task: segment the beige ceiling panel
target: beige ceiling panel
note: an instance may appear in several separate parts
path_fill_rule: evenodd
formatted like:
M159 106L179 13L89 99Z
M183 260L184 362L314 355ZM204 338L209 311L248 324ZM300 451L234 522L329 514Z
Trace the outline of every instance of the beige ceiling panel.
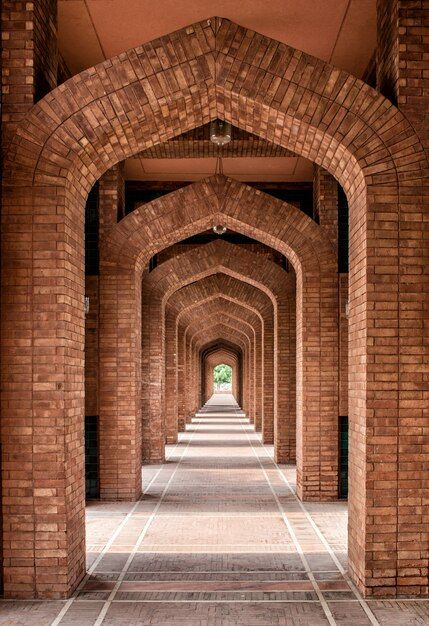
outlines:
M357 77L362 77L374 51L376 46L376 4L374 0L352 0L345 20L338 39L332 59L332 64L345 69Z
M313 163L305 158L300 157L300 158L296 160L296 166L294 170L293 181L311 181L313 178Z
M73 75L104 60L104 56L96 35L91 19L85 4L84 0L59 0L58 5L58 28L59 50L66 63L68 68Z
M330 57L347 5L347 0L256 0L239 1L235 0L219 0L215 3L211 0L164 0L156 2L152 0L87 0L87 4L106 56L109 57L195 22L217 15L225 17L245 27L250 28L326 60Z
M224 173L240 180L249 181L303 181L312 179L312 164L308 160L287 157L273 158L254 158L227 158L223 160ZM202 159L127 159L125 169L125 177L129 180L196 180L214 174L216 165L216 159L212 158Z
M145 175L140 159L136 158L130 158L125 161L124 175L126 180L143 180Z

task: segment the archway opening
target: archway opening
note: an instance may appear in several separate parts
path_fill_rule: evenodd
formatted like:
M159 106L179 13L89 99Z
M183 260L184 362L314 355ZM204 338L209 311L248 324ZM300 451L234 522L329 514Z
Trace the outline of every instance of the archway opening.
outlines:
M213 368L213 385L214 393L232 393L232 384L233 372L232 367L226 364L222 363L217 365Z

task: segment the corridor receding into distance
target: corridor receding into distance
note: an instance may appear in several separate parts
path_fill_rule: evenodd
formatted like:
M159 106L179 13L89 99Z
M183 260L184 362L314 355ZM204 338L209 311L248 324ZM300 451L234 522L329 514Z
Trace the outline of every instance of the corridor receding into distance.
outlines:
M2 13L0 457L0 626L427 626L429 618L429 0L157 0L3 0Z

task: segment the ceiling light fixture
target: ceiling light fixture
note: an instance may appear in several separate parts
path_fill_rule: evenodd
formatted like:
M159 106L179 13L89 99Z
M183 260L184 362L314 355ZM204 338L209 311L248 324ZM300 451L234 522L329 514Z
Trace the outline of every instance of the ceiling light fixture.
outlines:
M218 225L213 226L213 232L217 235L221 236L222 235L226 233L227 228L223 225L218 224Z
M222 147L230 142L232 137L231 124L225 121L218 119L214 119L210 124L210 139L213 143L219 147Z

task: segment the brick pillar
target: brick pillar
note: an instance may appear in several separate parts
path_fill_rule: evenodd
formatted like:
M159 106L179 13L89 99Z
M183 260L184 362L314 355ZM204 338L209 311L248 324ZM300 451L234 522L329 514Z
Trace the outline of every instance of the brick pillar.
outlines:
M348 273L342 273L338 275L339 281L339 416L347 416L348 414L348 320L347 316L348 296Z
M192 416L199 410L200 406L199 398L200 380L200 362L199 351L194 342L193 355L193 377L191 393L192 393Z
M57 0L39 0L32 2L13 0L4 0L2 7L2 142L6 146L17 124L34 104L50 91L57 86L58 61L57 32Z
M350 448L356 451L350 469L351 486L349 502L349 568L356 582L367 595L377 596L414 595L429 597L428 569L429 547L428 431L427 322L429 317L427 288L428 246L427 214L428 192L421 177L428 176L425 170L413 170L420 147L413 136L412 150L408 150L409 140L392 127L389 131L392 144L401 146L405 158L397 158L399 188L389 189L391 172L378 172L379 196L370 189L367 220L365 271L367 282L366 293L359 288L359 301L355 291L357 271L350 273L350 297L356 299L355 307L367 304L359 316L352 310L351 328L355 322L357 339L350 334L350 406L351 421ZM426 41L428 2L390 1L377 2L378 16L377 86L403 110L427 146L427 90L425 82L429 61L422 56ZM362 383L361 363L365 363L365 378L366 407L358 413L355 406L356 383ZM361 335L367 343L365 358L353 363L353 352ZM350 215L350 233L358 238L354 210ZM367 321L363 334L361 320Z
M115 225L122 212L123 184L123 166L119 164L107 171L101 178L99 184L100 262L100 285L99 392L100 498L114 500L135 500L141 495L141 411L140 390L141 380L140 361L141 323L141 279L134 270L126 268L112 268L104 240L111 227ZM128 297L122 297L125 288Z
M179 432L184 432L186 424L185 403L185 382L186 378L185 353L184 334L185 330L182 324L179 323L177 327L177 332L176 337L178 353L178 365L177 369L178 383L177 387L178 397L178 428Z
M92 275L85 278L85 296L89 298L89 310L85 317L85 415L90 416L99 416L99 395L98 391L99 381L99 277Z
M257 432L261 432L264 415L264 387L263 389L264 381L264 368L263 347L264 337L262 324L261 324L256 333L255 343L256 361L256 369L255 382L256 386L255 393L256 396L254 422L254 427Z
M254 379L254 364L255 344L254 340L249 349L249 374L247 380L247 390L248 412L248 416L252 424L253 423L254 417L254 393L255 393L253 381ZM234 369L233 373L235 381L235 385L233 391L238 402L239 402L238 385L238 362ZM242 394L244 399L244 392L243 394ZM254 336L255 339L255 333Z
M257 371L258 367L257 356L256 333L255 332L255 336L253 349L252 372L251 384L253 389L253 393L252 412L251 420L254 426L255 422L257 409L258 396L257 377Z
M313 207L314 217L323 229L331 242L336 255L337 254L338 238L338 184L335 178L327 171L315 164L313 165Z
M165 318L165 390L164 410L166 423L166 442L169 444L177 442L178 436L178 350L176 328L176 319L174 315L167 311Z
M99 217L100 239L102 238L106 230L117 223L124 215L124 201L125 191L124 168L124 162L121 162L106 171L100 179L99 184Z
M189 337L187 332L185 332L184 337L185 337L184 342L185 359L184 364L185 374L183 384L184 401L185 419L185 423L190 423L192 416L191 411L190 388L192 384L191 371L191 355L190 342Z
M296 463L296 407L295 396L296 376L295 367L296 353L295 330L295 311L296 305L294 297L282 297L278 299L277 314L277 327L278 331L277 352L278 410L274 433L274 455L277 463Z
M264 409L262 423L262 434L263 444L274 444L274 424L276 420L276 412L277 408L274 401L274 387L276 383L274 375L274 361L277 356L274 352L274 321L273 314L264 322L264 338L263 343L264 365Z
M165 341L166 323L163 315L161 295L154 289L147 288L143 281L142 306L142 317L143 321L142 334L142 454L144 463L163 463L165 456L165 415L164 411Z
M332 251L338 259L338 235L339 203L338 182L331 174L321 167L315 164L313 168L313 203L314 217L326 234L332 246ZM338 326L339 330L338 337L338 408L337 413L334 417L335 428L338 438L338 415L347 415L348 395L347 385L348 377L348 323L345 315L346 303L348 299L348 274L343 274L342 278L338 277ZM341 398L341 409L340 406L340 396ZM340 412L345 409L345 413Z
M85 572L83 407L84 282L83 259L83 220L80 214L64 228L70 214L56 196L53 188L34 188L30 194L21 176L3 194L2 258L2 487L4 592L5 597L26 598L64 598L72 593ZM2 150L6 148L15 128L35 102L57 85L56 5L55 1L23 2L5 0L2 6ZM64 284L70 293L70 301L64 301Z
M426 0L377 0L377 53L376 57L377 79L377 89L397 106L408 118L418 133L426 149L429 150L429 97L427 84L428 78L428 65L429 43L427 34L429 8Z

